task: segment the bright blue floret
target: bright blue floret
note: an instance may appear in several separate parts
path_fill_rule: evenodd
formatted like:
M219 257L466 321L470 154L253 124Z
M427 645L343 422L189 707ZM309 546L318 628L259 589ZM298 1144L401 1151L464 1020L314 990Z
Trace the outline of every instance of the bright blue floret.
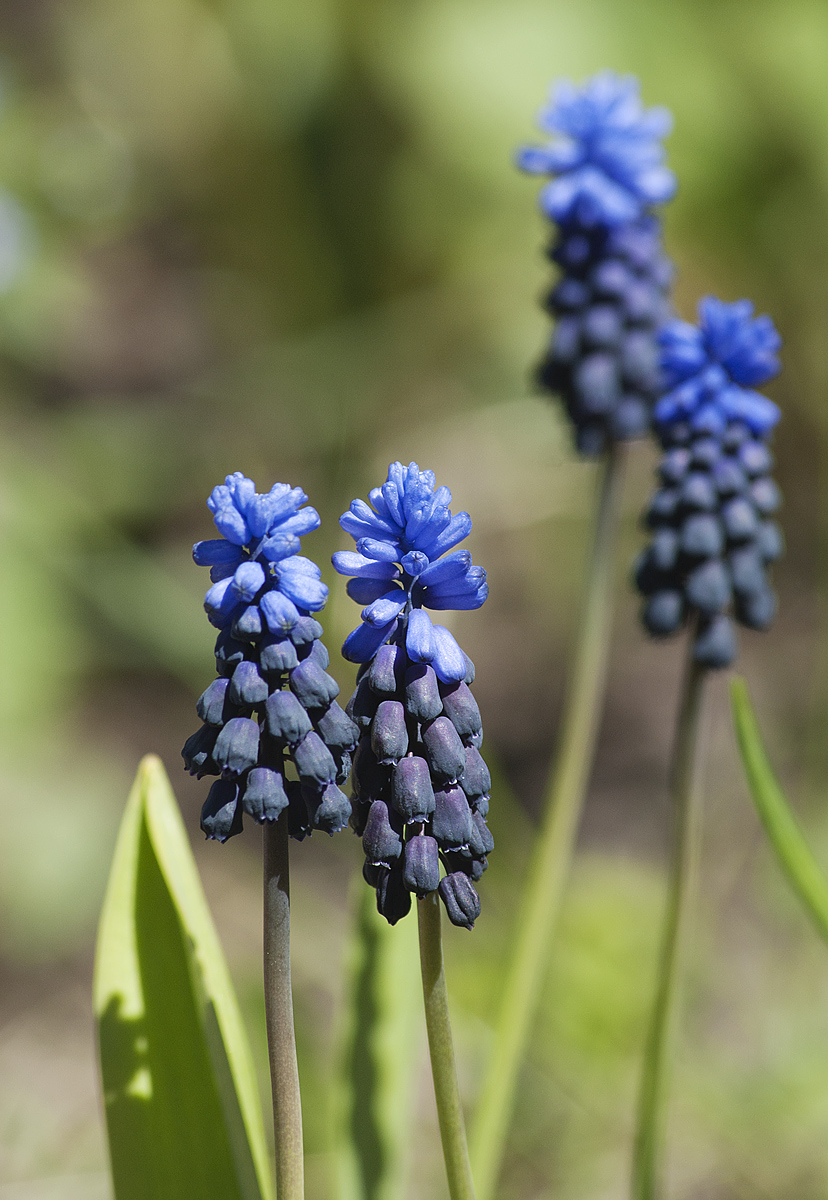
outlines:
M767 381L778 373L780 366L777 353L782 342L769 316L753 317L754 305L746 299L729 304L709 296L699 303L699 324L695 326L679 320L668 322L659 333L663 379L667 390L656 406L654 416L657 424L664 425L685 419L694 430L720 433L731 419L742 421L756 436L764 436L779 420L778 406L751 388Z
M346 713L361 730L353 765L352 825L363 841L365 879L376 891L378 911L393 925L410 911L412 898L438 891L453 924L471 928L481 909L474 884L485 871L493 840L486 824L491 778L479 751L483 723L470 689L475 669L446 627L433 623L426 610L480 608L488 593L485 570L472 565L470 552L456 548L472 529L468 513L450 514L451 493L446 487L435 488L435 473L393 462L385 484L370 493L371 506L356 499L339 523L357 540L357 552L339 552L332 557L337 571L349 576L348 595L364 606L361 625L345 640L343 656L362 665Z
M699 306L699 326L673 320L661 333L662 371L670 389L655 406L656 430L664 452L659 465L660 485L644 518L652 538L636 566L636 584L645 598L641 620L652 637L668 637L692 622L694 659L709 668L729 666L737 654L736 623L758 630L769 627L776 613L776 599L766 572L783 551L783 536L774 518L782 499L771 474L773 459L767 444L780 414L775 404L751 388L777 374L780 339L769 317L753 318L753 307L747 300L728 304L708 296Z
M453 517L450 512L451 492L445 487L436 488L433 471L420 471L417 463L390 465L386 482L370 493L371 506L357 499L340 519L340 526L355 538L358 552L339 552L333 556L333 564L338 573L352 577L347 588L350 597L363 605L362 624L346 640L342 653L350 662L367 663L398 628L401 618L406 621L406 651L413 662L432 664L438 677L445 683L461 681L466 673L464 657L451 633L443 625L433 625L424 608L437 611L478 609L489 595L485 569L473 566L469 552L462 550L449 554L471 531L472 523L468 513L462 512Z
M346 827L351 805L338 785L347 781L359 731L337 703L338 685L325 671L329 657L321 640L322 626L310 615L324 607L328 592L316 564L298 554L301 536L317 528L321 520L301 489L278 483L267 494L257 494L254 482L237 472L213 490L208 503L221 538L198 542L192 549L196 564L209 566L212 583L204 602L210 622L220 630L214 651L218 676L201 696L196 709L204 724L186 743L182 755L191 774L217 776L202 810L201 827L208 837L223 841L241 831L245 813L258 823L274 822L287 810L289 835L301 839L317 828L331 834ZM294 778L286 777L286 763L292 762Z
M576 223L586 227L619 225L637 219L647 207L670 200L676 187L674 174L664 166L664 151L660 140L669 134L673 120L665 108L642 108L638 82L634 77L603 71L579 88L568 81L560 81L554 87L550 102L539 114L539 126L558 138L546 147L526 147L518 153L517 163L524 171L556 177L541 191L540 204L546 216L560 224Z

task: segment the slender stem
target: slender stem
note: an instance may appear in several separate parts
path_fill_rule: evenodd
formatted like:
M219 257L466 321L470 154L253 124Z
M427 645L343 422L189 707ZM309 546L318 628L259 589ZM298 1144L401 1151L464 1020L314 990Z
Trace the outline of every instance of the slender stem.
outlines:
M439 1126L451 1200L475 1200L475 1196L456 1072L442 954L440 901L436 892L418 901L419 941L426 1023Z
M515 949L507 974L494 1047L483 1086L473 1131L472 1157L481 1200L491 1200L496 1186L512 1113L519 1070L549 958L550 946L568 873L591 766L603 700L611 628L613 563L623 478L624 446L612 447L601 464L592 547L573 666L566 693L557 752L545 792L541 827L534 847L517 925Z
M287 811L275 822L264 826L264 977L267 1032L273 1103L277 1195L279 1200L304 1200L302 1117L294 1028L290 968L290 903Z
M657 988L645 1048L639 1097L632 1181L633 1200L654 1200L660 1189L661 1162L666 1122L667 1103L688 929L688 920L694 886L699 812L699 730L706 668L693 661L691 637L675 740L670 780L674 827L670 882L662 937Z

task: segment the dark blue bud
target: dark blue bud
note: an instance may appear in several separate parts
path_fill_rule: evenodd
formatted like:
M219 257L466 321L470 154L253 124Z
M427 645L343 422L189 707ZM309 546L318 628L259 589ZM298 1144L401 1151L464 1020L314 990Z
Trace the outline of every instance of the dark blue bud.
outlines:
M721 457L720 443L717 439L706 437L695 440L691 448L691 454L693 465L709 470L717 464Z
M675 567L678 557L679 549L679 535L677 531L669 528L660 528L655 533L649 548L651 562L653 567L660 572L669 572Z
M216 670L219 675L229 677L244 658L245 645L233 638L229 630L222 630L218 636L215 647Z
M316 730L330 749L353 750L356 746L359 736L359 729L350 719L337 702L333 701L328 708L316 722Z
M621 314L615 306L608 304L600 304L589 307L583 316L582 331L585 342L592 347L600 349L611 349L617 347L621 340L623 329Z
M306 711L293 693L285 690L272 693L267 702L266 709L267 728L271 736L281 743L286 743L292 746L301 741L312 730L312 723Z
M203 774L219 774L219 768L212 759L212 752L217 736L217 728L206 724L187 739L182 751L185 768L191 775L196 775L200 778Z
M451 783L456 782L464 770L466 762L465 748L454 726L447 717L441 716L423 726L421 734L426 757L432 773L436 779Z
M202 809L200 825L207 838L225 842L231 837L241 832L243 827L243 815L242 806L238 803L240 790L238 781L233 779L220 779L213 784Z
M452 723L464 744L482 731L482 724L478 705L464 681L456 684L440 684L440 691L442 696L444 713Z
M345 710L347 715L362 729L368 728L378 705L379 699L370 686L367 678L363 677L359 682L355 691L350 698Z
M782 555L784 548L784 541L781 531L776 523L771 521L765 521L760 527L758 538L758 547L765 562L773 562Z
M309 616L300 616L291 629L289 635L291 640L297 647L321 638L324 632L322 625L315 619Z
M392 869L383 874L376 889L378 911L392 926L408 914L411 908L411 895L405 886L401 871L397 869Z
M736 542L754 538L758 533L759 524L755 509L744 497L737 497L722 506L721 515L728 541Z
M632 282L632 277L627 267L620 260L612 258L605 258L598 262L590 274L590 281L597 294L616 297L623 296Z
M242 800L244 811L259 824L276 821L288 805L288 796L285 790L283 777L280 772L266 767L255 767L248 774Z
M652 529L671 523L674 519L679 503L679 490L671 488L665 488L656 492L651 501L646 517L646 525Z
M422 757L408 756L401 759L392 770L391 796L393 807L406 823L422 823L427 821L435 809L435 797L427 762Z
M768 448L763 442L751 439L743 441L739 449L738 456L739 461L749 476L754 477L764 475L770 472L773 466L773 457Z
M326 708L339 693L339 687L335 680L329 675L312 659L308 658L301 662L289 675L289 686L304 708Z
M548 298L547 302L553 312L561 310L578 310L586 305L590 297L590 288L583 282L571 277L564 277L555 287Z
M381 646L373 660L368 671L368 681L373 691L378 695L385 698L391 698L396 696L402 684L407 660L404 648L397 644L387 644Z
M231 631L233 637L244 640L251 640L260 637L263 631L262 615L258 604L248 604L232 622Z
M456 926L471 929L479 916L481 909L479 897L470 879L461 871L443 877L439 885L439 893L445 905L449 920Z
M479 797L488 797L491 790L491 777L487 765L475 746L465 747L465 763L463 771L459 779L459 784L470 801L476 802Z
M687 475L681 487L680 492L681 503L687 508L708 511L716 509L718 505L718 496L711 477L708 473L695 471Z
M381 800L375 800L370 807L362 839L363 849L367 859L372 863L389 865L402 854L401 822L397 816L391 814L385 802Z
M693 644L693 657L698 663L713 669L721 669L727 667L735 659L738 648L735 630L729 616L719 615L702 624Z
M400 701L386 700L380 703L371 724L371 746L380 764L397 763L407 752L409 743L404 708Z
M488 816L490 803L489 796L481 796L469 800L472 811L480 814L484 819Z
M448 786L434 792L435 808L431 823L431 832L442 850L455 850L468 845L472 836L472 816L467 797L460 786Z
M777 608L776 596L770 587L766 587L762 590L749 596L738 596L735 608L737 619L746 626L755 630L764 630L771 624L776 614Z
M623 378L629 387L649 393L658 384L658 354L651 332L642 330L628 332L622 343L620 359Z
M743 490L747 484L747 478L741 467L731 458L723 458L716 463L713 469L713 478L718 492L723 496L735 495Z
M225 715L225 705L230 679L220 677L213 681L200 697L196 706L197 713L201 720L207 724L217 726L223 723Z
M322 640L317 639L308 645L307 643L301 645L299 655L303 661L312 661L318 665L322 670L327 670L330 662L330 655Z
M380 765L371 747L370 736L361 738L354 759L354 788L358 797L363 800L371 800L390 796L390 771L388 767Z
M471 813L471 834L469 840L469 849L474 858L480 859L486 857L494 848L494 839L483 816L478 809Z
M234 775L238 775L255 766L258 757L259 739L259 727L257 721L244 717L235 717L228 721L219 733L213 752L213 758L222 771Z
M292 757L301 782L306 785L313 783L324 785L335 782L336 774L336 765L330 751L318 735L312 731L305 736L292 750Z
M262 639L259 658L261 670L267 674L276 675L293 669L299 664L295 646L289 638L268 635Z
M719 560L711 560L701 565L689 574L686 581L685 590L687 601L703 613L714 614L725 610L733 597L728 573L723 563Z
M608 354L596 353L583 358L573 372L574 385L585 411L591 415L599 415L607 413L617 402L620 396L620 384L615 357Z
M644 435L648 430L650 419L648 406L642 399L634 395L627 395L622 398L612 412L608 415L609 427L614 439L627 440Z
M248 707L264 703L268 696L268 687L267 683L260 674L257 664L251 661L242 661L236 668L231 679L227 694L227 698L231 703L240 707Z
M698 513L688 517L682 526L680 544L682 552L689 557L704 558L714 558L722 552L724 545L724 535L719 518L710 513Z
M740 422L733 422L729 424L722 437L722 444L724 449L732 452L739 449L746 441L750 440L750 433L746 426Z
M487 868L488 862L485 856L480 858L472 857L468 849L458 852L444 852L442 857L447 873L452 874L459 872L465 874L474 882L478 882Z
M740 595L753 595L763 590L766 586L766 579L764 563L760 554L754 546L748 546L732 552L728 557L735 592Z
M303 786L303 796L307 806L309 818L313 828L332 835L346 828L351 814L351 803L335 783L330 783L320 790Z
M556 361L568 364L576 362L581 350L581 320L577 317L561 317L557 323L552 338L551 353Z
M671 589L655 592L643 607L642 620L647 630L654 636L669 636L677 632L682 626L685 615L685 608L683 596L679 591Z
M405 674L405 710L413 718L422 723L432 720L442 712L443 705L438 686L436 674L431 666L423 663L410 664Z
M413 836L405 843L404 854L403 881L406 889L421 898L437 889L440 881L440 870L438 844L434 838L423 834Z
M781 493L775 481L770 478L766 477L755 480L750 487L750 495L758 511L764 516L773 515L781 506Z

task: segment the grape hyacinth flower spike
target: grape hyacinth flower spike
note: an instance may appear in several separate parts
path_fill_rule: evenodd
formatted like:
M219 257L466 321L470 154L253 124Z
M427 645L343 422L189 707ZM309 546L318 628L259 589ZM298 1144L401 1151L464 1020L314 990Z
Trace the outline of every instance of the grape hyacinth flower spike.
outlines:
M573 425L577 448L587 456L598 455L612 443L645 435L658 389L656 331L669 314L667 295L673 271L661 248L661 227L652 207L670 199L675 189L675 177L665 165L661 140L671 129L671 116L664 108L642 108L637 79L605 70L578 88L567 81L558 82L539 118L540 127L556 137L549 145L524 147L517 155L518 166L529 173L553 176L540 192L540 209L557 229L548 253L562 273L545 305L556 321L554 336L537 372L542 389L561 396Z
M767 629L775 614L776 601L767 579L767 567L782 552L782 536L773 519L782 499L770 473L773 461L767 444L780 415L776 405L753 389L777 373L780 338L769 316L753 317L753 305L745 300L729 304L709 296L700 302L698 326L674 320L661 333L661 363L667 390L654 409L655 426L663 451L659 467L660 485L649 506L645 522L653 534L635 569L637 587L646 596L641 619L653 637L666 637L689 625L688 655L670 776L674 816L672 862L655 1000L647 1038L639 1096L633 1167L632 1200L655 1200L660 1191L662 1148L679 989L692 893L700 804L698 738L705 680L711 670L728 666L738 653L734 621L754 629Z
M192 550L196 564L209 565L212 584L204 599L208 619L219 631L214 651L218 676L200 698L196 709L204 724L187 742L182 753L190 774L218 776L203 807L201 825L206 836L223 842L241 831L245 813L258 824L274 823L286 809L291 837L302 839L316 828L332 834L346 827L351 806L339 786L347 780L358 731L337 703L338 685L326 671L329 656L321 640L322 627L312 614L323 608L328 596L317 565L298 554L301 536L316 529L321 521L302 490L278 482L267 494L257 494L254 483L237 472L213 490L208 503L221 538L198 542ZM295 770L295 779L285 775L289 762Z
M655 427L663 452L659 467L660 484L644 518L652 538L639 559L634 578L645 599L641 621L653 637L667 637L694 622L694 659L705 667L722 668L731 664L737 651L734 621L753 629L767 629L776 613L776 599L767 577L767 568L782 553L782 534L773 518L782 500L770 473L774 462L768 444L780 414L775 404L752 389L778 373L779 336L769 316L755 318L749 300L728 304L709 296L699 304L699 325L676 320L667 324L661 334L661 363L667 389L655 408Z
M358 685L345 710L362 730L353 765L353 825L364 841L366 880L376 888L379 910L392 925L410 910L412 894L421 897L438 891L453 924L471 928L481 908L474 885L485 869L493 844L486 822L491 778L479 751L482 738L481 714L469 688L475 669L445 625L433 623L427 611L480 608L489 592L484 569L472 565L470 552L456 548L472 529L468 513L450 514L450 489L435 486L434 472L396 463L390 465L386 483L370 493L371 505L356 499L339 522L356 540L357 552L337 552L332 559L337 572L350 577L347 590L352 599L364 605L361 624L345 639L343 657L361 664Z
M264 974L268 1043L273 1102L277 1192L281 1200L302 1200L304 1194L302 1124L290 977L290 917L288 836L301 840L315 829L332 834L346 827L351 805L339 787L347 779L359 731L337 703L338 685L326 671L329 656L321 640L323 629L313 615L327 603L327 589L316 564L299 554L301 536L316 529L321 521L302 490L279 482L266 493L257 494L254 482L237 471L214 489L207 503L221 538L198 542L192 550L196 564L209 566L212 585L204 598L208 619L219 631L215 647L217 677L197 703L203 726L189 738L182 753L191 774L217 776L202 810L201 827L207 836L223 842L241 831L244 813L264 828Z

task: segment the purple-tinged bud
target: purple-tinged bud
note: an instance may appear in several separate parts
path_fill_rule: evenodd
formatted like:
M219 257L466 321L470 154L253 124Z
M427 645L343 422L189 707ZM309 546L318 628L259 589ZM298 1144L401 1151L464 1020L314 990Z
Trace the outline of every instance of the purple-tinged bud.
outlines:
M466 765L466 752L460 737L448 717L442 716L423 726L421 735L425 751L425 756L435 778L450 783L456 782L463 773Z
M376 889L379 885L384 875L390 869L382 864L375 864L365 860L362 867L363 878L371 887Z
M468 843L470 852L474 858L479 859L486 857L494 848L494 840L484 818L478 808L471 813L471 836Z
M318 735L312 731L305 736L300 743L292 748L292 756L301 782L306 785L311 784L327 785L334 782L336 775L336 765L330 751Z
M404 884L402 874L399 869L393 868L382 875L376 890L378 912L392 925L407 915L411 908L411 895Z
M427 835L420 834L412 837L405 843L404 854L403 881L407 889L421 898L437 889L440 879L440 871L438 845L435 839Z
M330 660L329 652L322 641L318 639L309 644L305 643L300 647L299 656L303 661L312 661L323 670L327 670Z
M268 697L268 683L263 679L255 662L246 660L238 664L233 674L227 694L227 698L231 703L240 707L252 706L264 703Z
M272 635L268 635L262 639L259 660L261 670L267 674L275 675L294 669L299 662L294 644L288 637L276 637Z
M479 797L488 797L491 790L491 778L489 770L485 762L476 747L466 747L465 752L465 766L458 782L469 800L475 800Z
M243 823L242 807L239 803L239 785L237 779L218 779L212 786L202 809L200 826L207 838L224 842L241 831Z
M243 717L234 717L226 723L219 734L213 752L213 758L224 773L239 775L256 765L259 745L259 727L257 721Z
M472 816L467 797L459 786L452 786L435 792L435 809L431 824L431 832L442 850L456 850L469 845L472 834Z
M285 690L272 693L267 702L266 709L267 729L273 738L280 742L293 746L300 742L312 729L312 723L306 711L293 693Z
M368 728L378 705L379 699L370 686L367 678L363 676L349 700L345 710L347 715L363 730Z
M354 758L353 768L354 778L354 788L357 796L364 801L390 796L390 769L386 766L380 765L372 748L370 737L363 737L359 743Z
M471 881L464 872L456 872L449 875L444 876L439 885L439 893L445 905L450 922L456 926L471 929L479 916L481 909L479 897Z
M300 616L291 630L289 634L291 641L298 647L310 643L321 638L324 632L322 625L315 618L308 616Z
M435 797L428 765L422 757L408 756L401 759L392 770L391 796L393 807L407 824L426 822L435 809Z
M223 630L218 636L215 647L215 655L217 672L221 676L231 676L240 662L244 660L245 650L244 644L233 638L229 630Z
M389 865L402 854L401 824L399 818L391 814L385 802L381 800L375 800L370 807L363 835L363 849L368 860L373 863Z
M399 691L406 664L406 655L402 646L395 644L387 644L380 647L370 665L367 676L371 688L379 696L386 699L395 697Z
M190 774L200 777L205 774L211 775L220 773L218 767L212 759L212 752L217 736L217 727L205 724L196 732L188 738L182 751L185 768Z
M432 667L424 663L410 664L405 674L405 708L407 713L418 721L424 723L434 719L443 711L443 702L439 691L437 677Z
M347 827L351 812L351 805L344 793L334 783L330 783L321 790L307 787L303 787L303 794L308 810L308 814L313 828L326 832L331 836Z
M359 736L358 728L336 701L332 701L328 708L316 722L316 730L331 750L338 749L351 751L356 747Z
M467 743L482 731L482 724L478 706L468 687L463 681L455 685L440 685L444 713L451 721L463 742Z
M202 721L209 725L220 726L224 722L226 701L230 680L221 676L213 681L200 697L196 706L197 712Z
M249 772L243 795L243 807L245 812L260 824L277 820L288 804L288 798L281 773L266 767L256 767Z
M381 702L371 724L371 746L380 764L397 763L408 751L408 736L403 705L398 701L386 700Z
M312 659L308 658L301 662L289 675L289 685L291 690L297 697L303 707L311 709L326 708L339 693L339 687L335 680L321 668Z

